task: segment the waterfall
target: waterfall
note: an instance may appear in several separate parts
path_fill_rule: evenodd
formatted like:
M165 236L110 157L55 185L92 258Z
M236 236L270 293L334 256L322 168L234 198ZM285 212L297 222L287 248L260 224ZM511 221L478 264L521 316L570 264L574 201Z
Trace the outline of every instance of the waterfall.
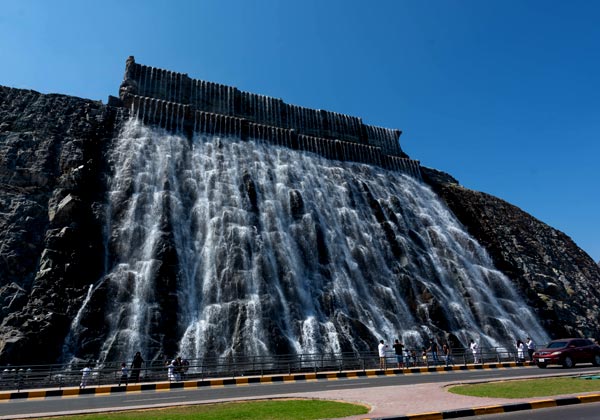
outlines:
M81 326L80 324L84 311L91 300L93 288L93 284L90 285L81 306L71 324L69 333L64 341L62 353L63 353L63 359L68 361L72 359L72 357L76 351L77 341L79 337L77 336L81 331Z
M539 343L549 339L530 309L523 303L510 280L494 268L488 254L468 233L434 193L419 180L371 165L328 160L315 154L233 137L197 133L191 138L150 127L133 118L124 125L113 149L111 162L113 173L109 194L110 262L106 278L111 291L106 303L106 336L98 352L100 360L120 360L140 351L150 359L161 352L178 353L190 358L236 354L255 355L294 352L306 353L373 349L379 339L402 338L408 346L420 346L427 337L449 335L463 345L475 338L482 345L511 347L515 339L529 336Z

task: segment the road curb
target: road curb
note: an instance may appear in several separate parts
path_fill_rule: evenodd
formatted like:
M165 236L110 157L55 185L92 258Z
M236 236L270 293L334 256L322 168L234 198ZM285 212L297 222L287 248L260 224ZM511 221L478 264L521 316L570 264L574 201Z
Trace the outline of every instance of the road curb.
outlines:
M456 371L479 370L521 367L529 365L530 363L512 362L495 363L471 365L424 367L419 367L403 369L369 370L295 374L225 378L175 382L165 382L134 384L124 386L110 385L91 386L84 388L71 388L0 392L0 403L16 400L39 399L53 397L73 397L87 395L106 395L122 393L146 391L164 391L184 389L216 388L226 386L246 386L252 384L265 384L302 381L335 380L347 378L362 378L388 376L399 376L404 375Z
M364 420L429 420L450 419L491 414L497 414L528 410L563 406L589 403L600 402L600 394L588 394L579 396L550 399L536 400L528 402L509 404L485 406L453 410L404 415L402 416L380 417L375 417Z

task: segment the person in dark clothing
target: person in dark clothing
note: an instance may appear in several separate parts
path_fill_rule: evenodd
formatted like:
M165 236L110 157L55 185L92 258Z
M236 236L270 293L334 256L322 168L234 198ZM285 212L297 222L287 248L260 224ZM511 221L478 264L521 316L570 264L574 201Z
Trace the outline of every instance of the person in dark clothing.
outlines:
M183 359L181 362L181 379L184 380L189 369L190 365L189 361L187 359Z
M430 351L432 355L433 362L436 366L438 363L438 345L436 341L432 338L431 337L429 347L426 351Z
M404 367L403 352L404 344L400 343L398 339L396 339L394 344L393 345L397 361L398 367L398 369L402 369Z
M452 351L450 345L448 345L444 344L442 348L445 360L445 365L448 366L451 364L454 366L454 363L452 357Z
M137 352L134 357L131 366L132 371L131 372L131 381L135 383L137 383L139 380L140 373L144 360L142 357L140 352Z

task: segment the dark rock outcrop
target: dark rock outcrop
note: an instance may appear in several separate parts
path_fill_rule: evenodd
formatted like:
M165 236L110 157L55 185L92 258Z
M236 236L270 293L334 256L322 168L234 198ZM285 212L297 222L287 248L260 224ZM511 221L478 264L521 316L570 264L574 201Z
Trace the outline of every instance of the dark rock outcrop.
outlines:
M599 338L600 330L600 267L566 235L538 220L517 207L491 195L464 188L451 176L435 170L423 168L424 178L445 201L450 209L468 229L471 234L487 249L497 268L506 274L520 291L529 305L535 309L544 327L553 337L578 336L588 336Z
M89 284L98 278L103 269L104 256L102 234L104 193L103 170L103 148L112 136L113 119L110 109L98 102L59 95L44 95L37 92L0 87L0 363L39 363L55 361L60 352L60 347Z
M103 277L107 257L104 242L107 165L107 153L120 123L119 110L94 101L58 95L45 95L31 91L0 87L0 364L41 363L54 362L61 354L63 342L91 284L95 284L95 291L82 317L86 320L82 325L85 336L77 338L83 353L92 354L106 333L105 305L115 298L108 279ZM600 331L600 267L568 237L500 199L461 187L454 178L441 172L423 168L424 178L438 193L475 238L486 247L498 268L506 274L537 313L548 332L553 336L578 335L599 337ZM151 326L157 333L178 322L171 315L178 303L173 291L178 263L170 227L166 224L155 253L161 263L157 286L161 308ZM392 246L392 252L397 259L405 258L402 248L396 243L383 214L389 212L373 198L368 190L363 190L367 206L371 207ZM251 214L258 213L256 184L248 173L239 187ZM325 232L316 230L314 247L302 251L314 253L322 269L332 257L322 245ZM270 325L276 353L292 351L281 338L275 314L263 322ZM374 340L365 327L337 312L340 323L359 333L367 346ZM306 201L299 192L293 191L288 198L294 219L300 219L305 211ZM164 334L159 346L172 352L176 344L172 335ZM431 306L429 316L434 317L441 307ZM234 282L228 292L235 296L238 285ZM420 238L415 232L411 240L418 247ZM407 289L406 295L427 292ZM334 303L323 305L335 313ZM275 299L269 294L264 294L264 300ZM243 318L227 321L243 323ZM351 347L342 343L344 349Z

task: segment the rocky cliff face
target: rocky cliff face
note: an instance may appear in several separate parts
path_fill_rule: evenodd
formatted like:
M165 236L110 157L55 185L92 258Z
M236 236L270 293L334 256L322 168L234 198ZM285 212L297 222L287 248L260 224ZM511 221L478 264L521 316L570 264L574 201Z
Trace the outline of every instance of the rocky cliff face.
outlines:
M118 110L93 101L59 95L44 95L31 91L0 87L0 363L52 363L61 355L63 342L88 290L104 273L105 256L104 230L107 176L106 157L119 124ZM487 248L498 268L508 275L538 314L547 331L553 336L574 335L597 336L600 332L600 267L566 236L498 198L462 188L450 177L433 170L425 170L425 177L474 237ZM104 307L91 305L86 311L97 311L101 320ZM89 340L99 335L89 331ZM95 328L103 328L100 321Z
M0 363L38 363L55 361L60 352L60 346L89 284L96 280L103 269L102 208L104 200L103 149L112 136L113 116L109 109L98 102L59 95L43 95L36 92L0 87Z
M453 212L472 234L490 253L497 268L505 273L521 291L529 305L535 309L544 327L553 337L582 336L600 338L600 269L590 256L578 247L568 236L536 219L513 205L493 196L461 187L453 178L438 171L425 169L424 178L445 201Z

